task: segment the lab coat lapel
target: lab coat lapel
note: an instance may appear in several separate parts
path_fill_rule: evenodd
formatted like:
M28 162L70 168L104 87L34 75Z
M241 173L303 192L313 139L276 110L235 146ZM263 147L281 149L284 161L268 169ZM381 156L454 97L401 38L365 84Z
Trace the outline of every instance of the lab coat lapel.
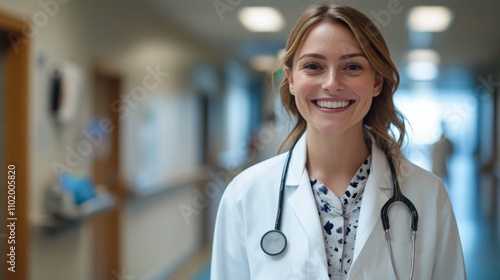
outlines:
M288 200L295 215L299 221L314 247L317 256L308 256L315 260L320 259L322 262L325 269L327 271L325 244L323 238L321 222L320 221L316 204L311 188L309 178L305 169L297 189Z
M312 191L308 174L305 165L307 156L306 145L306 135L304 134L299 140L293 152L290 165L289 173L286 182L286 187L291 188L297 186L296 190L291 195L288 200L290 207L305 231L314 247L317 256L307 256L314 260L320 259L323 264L325 271L327 271L326 254L322 231L322 228L314 196Z
M295 147L291 157L289 169L286 179L286 186L298 186L305 170L305 167L307 156L306 133L304 133L299 139Z
M388 200L391 194L392 186L391 175L385 154L378 148L374 145L372 145L372 158L371 173L367 181L363 195L360 215L359 220L359 226L357 231L353 259L354 257L354 262L367 242L368 239L374 230L379 230L381 234L383 230L382 226L378 227L374 227L380 220L381 210L386 201Z

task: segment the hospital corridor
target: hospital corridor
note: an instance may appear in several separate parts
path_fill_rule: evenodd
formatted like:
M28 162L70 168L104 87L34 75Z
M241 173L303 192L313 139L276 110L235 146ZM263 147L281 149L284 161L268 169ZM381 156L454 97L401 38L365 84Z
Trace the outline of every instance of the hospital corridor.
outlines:
M296 121L286 110L280 97L280 81L294 75L291 68L275 67L286 52L287 39L303 10L319 1L167 0L86 0L0 0L0 155L2 187L0 191L0 280L210 280L215 224L222 196L233 179L246 169L285 151L279 147L293 129ZM500 81L500 21L498 14L500 2L491 0L472 1L341 0L322 2L346 4L364 13L374 24L365 27L370 35L375 27L383 36L401 80L393 98L395 107L405 116L406 136L402 151L404 157L442 180L456 219L468 280L500 280ZM307 64L301 68L309 87L322 66ZM265 197L251 197L259 202L250 209L278 208L279 202ZM326 112L326 106L350 106L354 103L316 101L310 103ZM269 221L270 231L278 212L274 210L258 218L258 222ZM410 269L412 250L408 241L407 257L396 259ZM343 55L341 60L368 59L366 54ZM399 204L391 217L406 217L407 212ZM391 223L395 241L401 240L398 223ZM289 191L285 192L284 215L290 212ZM283 272L283 279L310 279L293 274ZM264 176L278 180L284 176L271 170ZM341 70L362 71L358 64L346 66ZM324 61L328 58L314 53L304 56ZM411 234L410 217L401 232ZM267 185L278 195L280 183ZM343 43L323 49L348 49ZM237 219L242 231L252 232L244 223ZM302 271L315 270L314 259ZM389 129L396 138L399 131L393 125ZM288 83L290 94L298 98L292 86ZM418 230L427 231L425 222L420 224ZM415 244L422 241L417 230ZM363 279L377 279L367 273ZM389 255L384 244L382 256ZM391 262L387 256L387 268L391 270ZM281 255L268 260L281 261ZM290 219L283 218L285 229ZM401 273L399 279L409 279Z

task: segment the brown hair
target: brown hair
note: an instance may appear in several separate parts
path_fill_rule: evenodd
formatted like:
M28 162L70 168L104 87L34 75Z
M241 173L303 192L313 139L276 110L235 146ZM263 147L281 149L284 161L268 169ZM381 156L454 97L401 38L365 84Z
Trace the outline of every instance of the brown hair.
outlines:
M298 51L307 35L312 28L320 23L327 22L344 25L350 29L375 72L383 77L383 84L380 94L374 98L370 109L363 121L365 128L369 130L373 136L376 146L382 149L386 155L392 158L396 166L400 165L402 154L401 150L406 132L405 128L404 117L396 108L393 101L393 96L399 84L399 74L390 57L388 48L380 32L371 20L361 12L351 7L342 4L330 3L318 3L307 8L298 20L287 41L285 52L277 67L287 67L292 69L294 56ZM288 113L297 119L294 128L282 144L280 149L285 146L290 147L305 132L307 123L297 109L294 96L290 93L288 80L284 77L279 88L281 100ZM396 136L391 129L391 125L400 133Z

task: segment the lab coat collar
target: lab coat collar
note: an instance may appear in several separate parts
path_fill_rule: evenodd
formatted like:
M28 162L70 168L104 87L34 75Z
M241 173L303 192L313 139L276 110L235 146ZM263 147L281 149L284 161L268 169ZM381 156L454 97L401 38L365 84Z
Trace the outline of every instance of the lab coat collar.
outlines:
M301 176L299 185L295 192L289 197L288 202L295 215L300 222L310 241L313 245L314 249L308 252L303 252L307 254L308 262L318 263L321 262L323 266L326 277L328 270L324 239L323 238L322 227L315 199L311 187L309 177L306 170L304 169Z
M322 227L320 221L312 191L310 187L309 177L305 167L307 156L307 145L306 140L307 136L305 132L299 139L292 154L289 170L286 181L286 186L299 186L292 195L289 200L296 215L303 225L315 247L317 252L322 259L326 260L325 249L321 231ZM376 146L372 134L368 133L372 139L371 144L372 159L371 172L365 187L359 221L360 227L357 232L356 241L354 251L354 261L366 243L373 230L381 230L383 228L375 229L375 226L380 219L380 211L373 209L381 209L387 200L392 194L392 185L391 174L386 155L381 149ZM327 269L326 262L324 262L325 268Z
M372 144L372 160L370 176L369 176L365 187L359 220L359 226L357 231L353 257L355 261L358 256L365 245L369 237L374 230L384 231L381 225L380 228L375 228L375 224L380 223L380 211L385 203L392 195L392 177L388 163L387 158L382 150Z
M291 157L290 165L286 180L286 185L291 186L298 186L305 169L307 157L307 131L298 140ZM372 163L372 172L377 174L373 176L369 176L369 180L375 176L380 183L376 185L382 189L392 189L392 184L390 180L391 176L386 156L382 150L375 145L375 141L371 133L367 132L371 139Z
M288 175L286 181L286 188L296 188L287 201L308 236L310 241L313 244L314 252L307 252L308 261L315 263L319 261L323 264L325 277L328 271L326 253L321 224L314 196L311 187L308 173L305 167L307 153L306 150L306 137L305 133L298 141L292 154Z
M299 139L296 144L292 153L289 170L286 180L286 186L298 186L300 182L302 176L305 170L305 166L307 157L307 145L306 141L307 135L306 137L307 132L305 132Z

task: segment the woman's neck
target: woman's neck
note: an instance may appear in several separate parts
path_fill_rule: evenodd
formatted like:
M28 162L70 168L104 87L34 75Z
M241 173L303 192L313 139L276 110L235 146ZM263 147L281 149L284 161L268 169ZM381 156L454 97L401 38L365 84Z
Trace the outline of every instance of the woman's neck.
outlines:
M339 197L343 196L351 180L370 153L370 149L366 144L363 133L363 128L358 129L352 129L340 135L325 135L313 130L307 132L307 160L306 167L310 176L320 180L323 183Z

